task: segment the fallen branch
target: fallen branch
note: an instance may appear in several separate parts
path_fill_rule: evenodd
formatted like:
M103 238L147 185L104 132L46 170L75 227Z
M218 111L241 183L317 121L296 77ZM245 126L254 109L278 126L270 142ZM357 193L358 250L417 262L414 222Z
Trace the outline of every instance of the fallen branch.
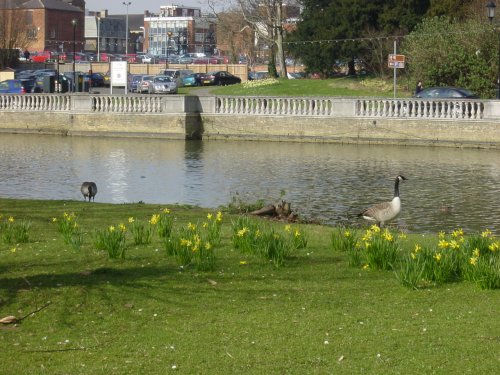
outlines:
M44 309L49 306L52 303L49 301L43 306L27 314L20 318L18 318L14 316L7 316L1 319L0 318L0 323L3 324L14 324L22 322L23 320L32 315Z

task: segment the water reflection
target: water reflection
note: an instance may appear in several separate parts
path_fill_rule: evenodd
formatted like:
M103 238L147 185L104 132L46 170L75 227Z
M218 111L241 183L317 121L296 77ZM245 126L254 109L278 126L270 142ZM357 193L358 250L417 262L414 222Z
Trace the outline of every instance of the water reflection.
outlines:
M498 151L440 148L251 142L199 141L188 142L147 139L128 139L72 137L3 134L0 143L0 195L4 197L82 200L79 188L82 181L94 180L100 189L96 201L118 203L140 201L165 204L181 203L212 207L227 204L235 194L247 201L262 199L273 203L283 195L301 215L334 223L351 218L356 213L372 203L392 198L394 177L401 173L409 179L400 188L404 209L396 224L407 227L412 231L448 231L461 226L465 230L481 230L487 227L498 232L500 225L500 160Z

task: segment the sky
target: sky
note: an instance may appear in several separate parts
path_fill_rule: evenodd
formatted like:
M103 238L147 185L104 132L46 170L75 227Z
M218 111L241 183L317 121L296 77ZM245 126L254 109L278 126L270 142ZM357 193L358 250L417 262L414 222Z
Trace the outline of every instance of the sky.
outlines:
M145 9L153 13L158 13L161 5L182 5L202 8L202 10L208 10L207 0L129 0L125 2L131 2L128 8L129 14L143 14ZM109 14L126 14L126 6L122 4L126 0L86 0L86 9L93 11L97 11L107 9Z

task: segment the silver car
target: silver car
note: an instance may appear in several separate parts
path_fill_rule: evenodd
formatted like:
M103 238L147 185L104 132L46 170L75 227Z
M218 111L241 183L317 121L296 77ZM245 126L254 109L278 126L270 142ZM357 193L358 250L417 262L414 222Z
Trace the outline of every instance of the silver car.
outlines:
M149 88L148 92L150 93L159 94L163 93L172 94L176 94L178 90L177 89L177 85L175 81L170 77L163 75L158 75L160 76L155 76L151 82L149 82Z

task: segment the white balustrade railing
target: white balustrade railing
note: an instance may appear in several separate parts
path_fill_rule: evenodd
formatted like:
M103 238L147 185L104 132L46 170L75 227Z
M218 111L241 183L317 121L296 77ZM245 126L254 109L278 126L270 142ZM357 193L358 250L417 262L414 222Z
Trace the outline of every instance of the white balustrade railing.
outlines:
M203 97L146 95L90 95L54 94L31 94L27 95L7 94L0 94L0 111L63 111L85 113L180 113L191 111L208 114L227 115L307 116L319 117L360 118L366 117L410 119L452 119L479 120L500 117L500 108L497 101L468 100L457 99L447 100L368 98L323 98L287 97L248 97L226 96Z
M92 96L92 112L117 113L160 113L163 111L162 102L162 97L156 96L110 96Z
M286 98L280 97L242 97L216 96L215 112L218 114L238 114L261 115L290 115L313 116L333 116L334 100L330 98L296 98L290 97Z
M413 118L436 119L468 119L479 120L484 118L484 103L477 100L454 99L440 100L408 99L356 99L355 108L355 113L357 117Z
M0 110L29 111L69 111L71 108L71 98L67 95L46 95L42 94L38 95L26 95L4 94L0 96Z

